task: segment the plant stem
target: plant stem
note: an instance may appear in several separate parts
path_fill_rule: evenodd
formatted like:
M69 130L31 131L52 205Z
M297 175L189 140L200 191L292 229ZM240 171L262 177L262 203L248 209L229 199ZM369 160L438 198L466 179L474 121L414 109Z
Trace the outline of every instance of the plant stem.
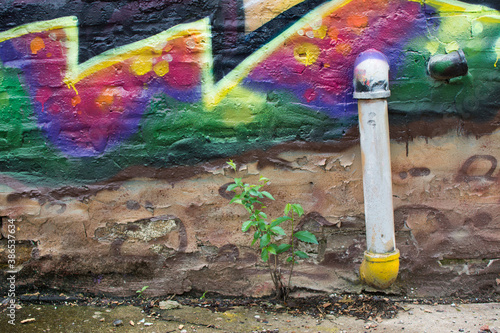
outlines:
M293 272L295 261L294 241L294 212L292 208L292 217L291 215L292 220L291 241L291 245L292 259L290 272L288 282L288 290L291 290L291 280Z
M275 262L274 265L274 270L276 273L278 269L277 260L277 255L274 255Z
M269 272L271 276L273 283L275 287L277 295L279 293L279 289L278 280L277 282L275 274L273 274L273 269L272 271L271 265L269 261L268 259Z

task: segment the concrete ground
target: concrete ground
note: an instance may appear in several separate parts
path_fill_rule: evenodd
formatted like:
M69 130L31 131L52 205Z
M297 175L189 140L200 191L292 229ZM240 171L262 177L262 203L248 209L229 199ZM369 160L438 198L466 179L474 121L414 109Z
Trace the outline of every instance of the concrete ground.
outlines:
M158 315L147 315L141 308L133 306L118 306L114 308L107 308L69 304L65 305L24 305L15 311L15 325L10 325L7 309L3 308L0 314L0 332L32 333L37 332L63 333L112 332L153 332L157 333L174 332L182 333L195 332L321 332L413 332L418 333L429 332L500 332L500 303L431 305L425 305L409 303L400 303L403 308L393 319L382 319L378 318L368 321L360 320L353 317L327 315L321 319L305 315L295 315L265 311L258 307L236 307L224 312L213 312L207 308L186 306L171 310L153 309Z

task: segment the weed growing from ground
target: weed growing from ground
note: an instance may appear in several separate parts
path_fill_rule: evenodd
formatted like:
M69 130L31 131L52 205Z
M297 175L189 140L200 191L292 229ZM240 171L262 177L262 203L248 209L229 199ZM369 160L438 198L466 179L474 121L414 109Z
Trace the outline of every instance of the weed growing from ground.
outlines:
M136 291L136 292L138 295L138 297L143 297L143 293L147 288L148 290L149 286L143 286L142 288Z
M308 259L308 255L304 252L296 249L295 243L298 241L307 243L318 244L315 235L307 231L299 231L295 232L296 221L304 214L304 210L300 204L293 203L286 203L284 210L284 215L268 222L268 216L264 211L266 207L261 200L267 198L271 200L275 200L273 196L268 192L261 189L269 182L268 178L260 176L259 184L251 184L243 183L242 178L234 178L234 183L227 186L227 191L231 191L236 192L230 203L240 204L245 207L249 215L248 220L244 221L241 229L243 232L254 231L252 245L258 243L261 253L261 259L268 264L269 269L272 280L275 287L276 296L286 302L291 289L291 281L295 264L297 264L297 258ZM290 268L287 282L284 282L281 272L282 261L279 259L280 255L287 255L285 262L290 264ZM291 224L291 234L288 242L281 241L287 236L284 230L280 225L285 222ZM237 173L237 169L235 164L231 159L227 164Z

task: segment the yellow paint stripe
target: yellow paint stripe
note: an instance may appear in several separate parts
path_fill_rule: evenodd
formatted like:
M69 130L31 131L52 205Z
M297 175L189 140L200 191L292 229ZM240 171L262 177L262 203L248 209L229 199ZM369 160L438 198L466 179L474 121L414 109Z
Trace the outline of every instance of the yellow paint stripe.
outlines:
M458 1L454 0L408 0L410 1L417 2L423 5L426 4L431 6L435 8L441 12L472 12L495 11L490 8L480 5L473 5Z
M334 0L325 3L309 13L302 18L278 36L242 61L234 70L229 73L216 84L213 83L213 78L205 77L204 83L203 96L203 101L208 108L212 108L218 104L245 76L263 60L282 45L283 43L301 28L310 23L314 22L314 20L341 8L353 0ZM212 62L211 54L208 59L210 59L210 65Z
M494 67L497 67L497 64L500 58L500 38L498 38L495 45L495 51L497 58L496 56L496 60L494 64Z
M200 65L202 69L202 99L207 108L211 109L215 106L255 68L262 61L281 46L288 39L300 29L313 22L319 17L323 17L348 4L353 0L334 0L325 3L309 13L268 43L245 59L233 70L218 82L214 84L212 49L210 23L208 18L203 19L192 23L180 24L166 31L143 40L107 51L81 64L78 64L78 30L76 17L66 17L48 21L38 22L20 26L0 34L0 42L30 33L63 28L66 32L68 37L67 43L68 53L67 63L68 69L65 80L68 85L72 86L84 78L98 71L147 51L153 50L170 40L192 34L198 34L206 38ZM481 11L485 14L483 19L494 20L499 20L498 13L483 6L469 5L452 0L441 1L437 0L409 0L431 5L441 11Z
M498 15L484 15L477 18L476 20L478 20L482 21L486 23L500 23L500 14Z
M206 46L201 60L202 74L202 87L203 101L208 108L213 108L236 86L240 83L243 78L264 59L277 49L298 30L316 19L334 11L350 3L353 0L333 0L320 6L306 15L281 34L245 59L236 68L215 84L213 76L213 64L210 25L208 18L191 23L181 24L149 38L107 51L78 65L78 34L76 17L68 17L47 21L37 22L14 28L0 35L0 41L9 39L35 32L64 28L69 37L67 45L68 51L67 66L68 70L64 82L71 87L84 78L98 71L135 56L149 49L157 47L167 41L183 36L196 33L206 36Z
M459 1L451 0L409 0L414 2L418 2L423 5L425 4L431 6L435 8L439 11L448 12L475 12L479 11L488 10L489 8L479 5L472 5L464 3Z
M75 83L92 74L98 71L138 55L147 51L158 50L161 46L174 39L194 34L202 34L207 40L211 37L207 33L206 27L209 25L209 19L205 18L196 22L178 25L161 33L145 39L107 51L87 61L79 66L78 76L74 77L66 77L74 83Z
M303 2L305 0L289 0L285 1L281 0L243 0L243 8L245 12L245 32L249 32L253 31L257 29L277 16L296 5Z
M67 84L73 85L85 77L105 68L142 53L146 50L157 49L158 46L176 38L207 31L206 27L209 23L208 18L191 23L178 25L161 33L140 41L110 50L90 59L82 64L78 64L78 21L76 17L65 17L57 19L32 23L16 27L7 31L0 33L0 42L19 37L27 34L53 30L58 29L63 29L66 33L67 62L68 68L65 80ZM209 34L205 37L209 40Z
M70 27L77 27L78 23L77 17L73 16L69 16L46 21L41 21L18 26L14 28L0 33L0 42L19 37L28 34L33 33L37 33L45 31L65 28Z

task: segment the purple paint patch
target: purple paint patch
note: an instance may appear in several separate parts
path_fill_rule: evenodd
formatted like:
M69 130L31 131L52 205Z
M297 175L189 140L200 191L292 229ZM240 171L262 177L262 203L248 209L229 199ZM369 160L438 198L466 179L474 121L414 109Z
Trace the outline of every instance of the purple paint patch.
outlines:
M384 6L358 1L354 1L333 15L324 17L322 23L326 32L324 37L317 36L319 30L303 30L303 35L295 34L286 41L283 46L272 54L252 71L243 83L249 87L263 91L282 90L291 92L298 100L314 109L322 111L335 118L354 115L357 111L351 107L355 102L352 97L353 92L352 83L355 60L358 54L368 49L374 48L379 50L387 57L392 70L396 71L404 62L404 46L411 37L426 32L425 18L418 3L394 0ZM369 15L366 19L360 15L353 15L353 9Z
M177 61L173 61L164 73L159 72L162 76L152 70L138 76L131 67L133 60L127 60L105 68L86 77L71 87L63 83L67 68L67 58L65 43L66 37L63 29L26 35L0 43L0 58L6 66L22 69L24 75L39 126L48 139L65 154L76 157L96 156L105 152L128 138L136 132L143 113L148 106L153 95L161 92L183 102L195 102L201 98L200 69L194 53L184 55L186 48L177 46L172 52ZM154 62L163 61L160 55Z

